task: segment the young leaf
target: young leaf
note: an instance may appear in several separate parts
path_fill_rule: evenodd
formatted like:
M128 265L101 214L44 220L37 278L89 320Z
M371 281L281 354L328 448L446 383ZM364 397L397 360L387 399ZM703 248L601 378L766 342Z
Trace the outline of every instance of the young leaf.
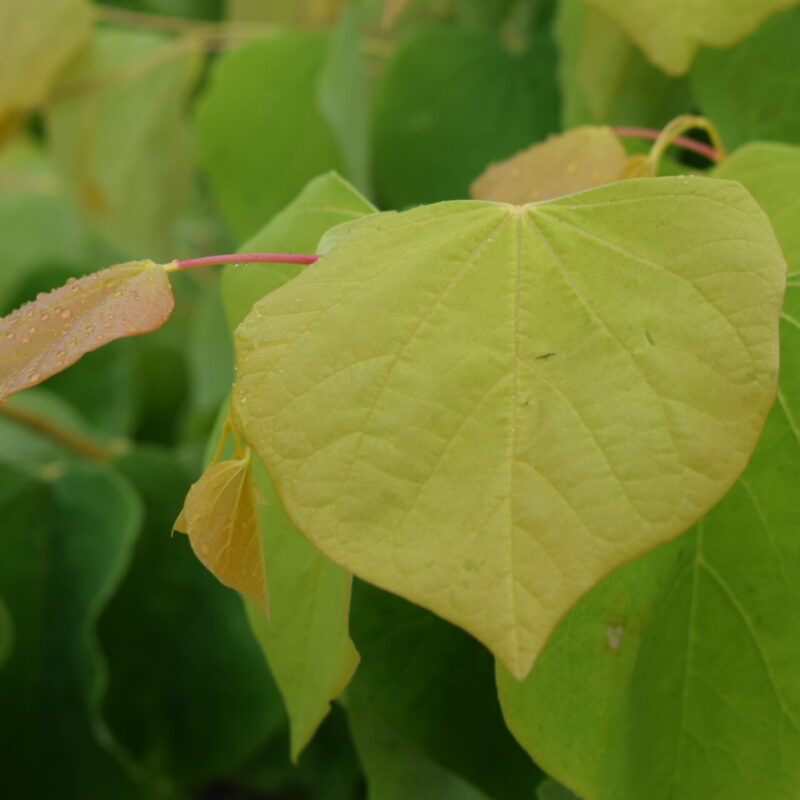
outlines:
M800 142L800 85L796 79L798 67L797 43L800 38L800 9L792 9L769 20L753 34L731 48L724 50L705 50L700 53L689 75L691 89L704 114L714 121L727 145L731 148L759 139Z
M70 281L65 285L38 297L0 320L0 402L15 392L37 384L74 363L82 356L116 339L152 331L160 327L168 318L173 308L174 300L164 266L147 260L118 264L104 270Z
M771 15L797 4L797 0L762 0L752 3L741 3L736 0L673 0L666 15L661 0L588 0L628 35L650 61L667 74L680 75L687 71L697 50L702 46L719 48L731 45L749 34Z
M0 4L0 29L3 33L3 67L0 71L0 141L4 130L14 117L35 107L47 97L54 79L90 33L93 13L91 5L83 0L29 0L25 3L7 2Z
M684 536L615 571L584 597L559 625L527 680L521 683L499 668L498 683L505 717L516 738L545 769L584 798L600 800L751 800L755 797L795 800L798 786L796 765L800 762L800 688L797 677L800 648L796 610L800 605L800 560L798 553L800 446L800 288L788 288L781 333L781 374L779 395L747 469L722 502Z
M582 126L538 143L497 164L492 165L471 185L470 194L476 199L524 204L566 195L622 179L626 170L635 169L641 157L627 155L620 141L609 127ZM647 172L642 172L634 177L648 177Z
M174 525L175 530L186 533L197 557L221 582L254 600L264 614L269 615L267 585L257 515L257 493L251 472L251 460L249 456L224 460L209 466L198 481L189 490L182 510Z
M681 533L725 493L745 465L774 395L777 369L777 326L786 267L767 217L739 184L701 178L663 178L623 181L543 204L519 206L463 201L368 217L337 234L340 244L286 286L264 297L237 330L236 425L264 463L293 522L326 555L360 577L428 608L474 634L518 677L524 677L556 622L581 595L612 568Z
M608 19L584 0L559 0L554 32L559 46L559 80L561 91L562 122L565 129L584 124L630 125L660 128L669 120L687 111L692 105L686 81L668 77L646 61L626 36Z

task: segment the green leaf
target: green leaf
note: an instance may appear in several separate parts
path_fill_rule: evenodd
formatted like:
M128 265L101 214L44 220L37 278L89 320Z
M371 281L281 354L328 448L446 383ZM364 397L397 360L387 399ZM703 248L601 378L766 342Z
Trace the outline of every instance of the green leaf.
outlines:
M409 758L400 761L397 769L412 758L429 761L424 768L435 773L435 765L448 774L448 783L455 783L456 774L496 800L527 800L542 775L510 735L501 717L494 684L492 656L462 631L422 609L362 582L356 582L352 598L351 629L362 660L346 695L347 711L354 724L357 746L365 760L387 761L387 770L392 766L391 754L382 754L383 747L364 753L370 742L359 731L364 713L370 712L363 724L385 729L388 739L396 737Z
M5 602L0 597L0 670L3 664L7 659L13 647L14 633L12 618ZM2 673L0 672L0 678Z
M524 677L558 620L580 596L611 569L683 531L726 492L747 461L774 394L777 369L777 323L786 268L768 219L739 184L702 178L661 178L624 181L538 205L514 206L464 201L372 216L337 231L339 245L285 286L261 299L237 330L236 425L267 469L290 519L326 556L358 576L432 610L478 637L518 677Z
M558 129L558 102L555 71L556 56L551 41L542 35L524 53L511 53L490 34L456 28L427 27L398 47L377 90L374 129L374 172L379 204L394 208L416 203L467 197L470 183L492 161L503 159Z
M248 43L221 56L215 64L210 86L200 103L196 122L200 158L208 173L221 211L239 238L250 237L291 200L308 180L321 172L332 169L343 170L344 159L334 133L320 108L319 99L324 71L329 55L329 38L322 34L287 33Z
M375 210L373 206L336 173L330 172L312 179L293 201L239 249L243 252L274 251L315 252L320 238L327 230L342 223L358 219ZM283 264L244 264L225 267L221 280L221 290L230 328L234 329L248 314L254 302L266 294L282 285L302 271L303 265Z
M754 142L739 149L713 170L714 177L740 181L759 203L769 216L791 272L800 272L800 219L797 212L800 194L800 147L791 145Z
M0 139L3 139L3 129L11 124L15 116L33 108L46 99L56 77L74 55L92 30L92 6L84 0L30 0L24 4L11 2L0 4L0 29L4 33L3 67L0 71Z
M562 122L565 129L584 124L634 125L661 128L671 119L690 110L692 105L686 82L666 76L646 61L620 30L600 12L582 0L560 0L555 26L555 33L559 47L559 81L562 98Z
M61 463L39 479L0 465L0 502L3 524L0 534L0 593L8 605L15 631L14 649L0 671L0 705L3 711L0 727L0 765L5 793L21 800L49 797L139 797L139 792L111 755L111 741L97 714L106 685L106 668L94 634L97 619L126 569L141 518L139 502L127 483L106 467Z
M347 711L356 746L366 779L369 800L405 800L411 796L419 800L490 800L487 796L459 777L449 772L427 758L423 752L407 741L373 711L368 702L351 697L348 692Z
M368 97L364 60L359 33L360 12L355 5L345 8L336 27L332 32L326 63L323 69L318 86L318 100L321 111L338 141L348 176L362 192L370 192L369 118Z
M800 648L794 615L786 611L800 606L800 562L796 538L800 507L796 478L800 472L800 376L797 370L800 346L800 291L795 286L788 290L782 334L782 369L780 395L746 471L721 503L685 535L613 573L579 603L556 630L528 679L521 684L499 670L500 695L507 721L518 740L552 774L589 800L673 800L750 800L754 797L789 800L797 796L796 764L800 758L800 690L796 669Z
M746 37L771 15L797 4L797 0L761 0L755 3L742 3L735 0L673 0L666 14L662 0L587 0L624 31L650 61L669 75L681 75L687 71L697 50L702 46L719 48L729 46Z
M101 233L133 258L145 254L165 261L174 256L173 224L187 202L192 165L187 126L184 119L185 107L199 68L199 58L175 41L154 33L106 28L95 32L90 44L64 76L59 86L59 100L48 105L46 123L53 154L74 202Z
M292 759L296 760L330 710L330 704L347 686L358 664L359 656L348 634L348 617L351 583L351 576L323 556L299 534L286 517L272 487L262 469L253 462L257 485L267 502L258 508L270 597L270 620L252 601L247 601L248 619L266 657L285 702L290 722L290 747Z
M741 43L723 51L707 50L700 53L689 75L692 91L704 114L713 120L728 147L734 148L756 139L780 140L793 143L800 139L800 88L796 80L798 65L796 43L800 34L800 9L794 9L774 17Z
M100 635L108 656L110 679L104 711L110 727L145 772L151 785L196 784L227 775L285 723L280 698L251 632L239 598L216 581L195 559L185 538L169 533L190 483L171 455L156 449L138 449L115 462L116 467L133 483L145 504L145 520L128 574L100 620Z
M537 800L580 800L577 796L564 786L551 779L547 779L537 788Z
M266 569L270 588L270 621L256 608L249 606L249 617L286 704L290 720L291 752L295 760L328 712L331 702L347 684L359 659L348 634L348 618L351 577L306 542L286 516L265 473L257 467L256 478L261 493L269 503L259 508ZM329 227L364 217L374 209L361 195L334 172L314 178L291 204L243 246L244 250L313 252L320 237ZM222 292L231 327L236 326L259 298L298 274L300 267L276 264L229 266L222 275Z

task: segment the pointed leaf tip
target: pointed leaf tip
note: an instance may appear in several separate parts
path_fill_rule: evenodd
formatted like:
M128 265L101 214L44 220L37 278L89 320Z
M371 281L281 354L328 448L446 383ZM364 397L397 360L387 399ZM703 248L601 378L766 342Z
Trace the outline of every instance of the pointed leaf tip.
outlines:
M265 614L269 616L267 585L263 564L263 553L258 529L257 508L259 496L250 468L250 456L239 459L224 460L209 466L200 478L190 489L174 529L188 535L193 550L201 562L219 581L254 600Z
M167 320L174 306L172 291L163 266L147 260L118 264L101 271L68 281L66 285L42 294L0 320L0 402L16 392L38 384L75 363L84 355L114 340L155 330Z

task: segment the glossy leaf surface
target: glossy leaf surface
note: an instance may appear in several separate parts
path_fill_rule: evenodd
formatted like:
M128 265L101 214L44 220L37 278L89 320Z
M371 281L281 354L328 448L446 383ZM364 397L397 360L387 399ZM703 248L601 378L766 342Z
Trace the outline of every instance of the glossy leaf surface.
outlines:
M70 281L65 285L38 297L0 320L0 401L16 392L37 384L74 363L85 354L119 338L150 332L160 327L169 318L174 302L168 278L163 266L149 261L139 261L120 264Z
M675 0L666 11L660 0L588 0L624 31L652 63L668 74L681 75L687 71L699 47L727 47L748 35L771 15L797 4L797 0L761 0L756 3L741 3L736 0Z
M620 182L548 203L521 207L464 201L375 216L333 230L335 247L290 284L262 299L237 330L237 425L264 462L290 518L319 549L356 575L432 610L476 635L517 677L524 677L560 616L598 580L617 565L679 534L724 494L746 463L775 392L778 320L786 266L764 213L738 184L705 179L663 178Z

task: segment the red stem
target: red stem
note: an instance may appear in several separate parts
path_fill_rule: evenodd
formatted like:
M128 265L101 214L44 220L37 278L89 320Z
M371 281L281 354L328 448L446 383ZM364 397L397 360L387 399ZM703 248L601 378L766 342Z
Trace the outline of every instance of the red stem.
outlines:
M716 162L720 160L720 156L717 150L709 145L687 137L680 136L675 139L673 143L694 152L706 157L710 160ZM653 129L621 126L623 127L612 127L613 132L619 136L628 137L640 137L654 140L658 138L660 131Z
M278 263L311 264L318 259L318 255L308 254L278 253L241 253L219 255L175 261L175 269L179 270L211 265L217 265L235 263L256 263L261 262Z

